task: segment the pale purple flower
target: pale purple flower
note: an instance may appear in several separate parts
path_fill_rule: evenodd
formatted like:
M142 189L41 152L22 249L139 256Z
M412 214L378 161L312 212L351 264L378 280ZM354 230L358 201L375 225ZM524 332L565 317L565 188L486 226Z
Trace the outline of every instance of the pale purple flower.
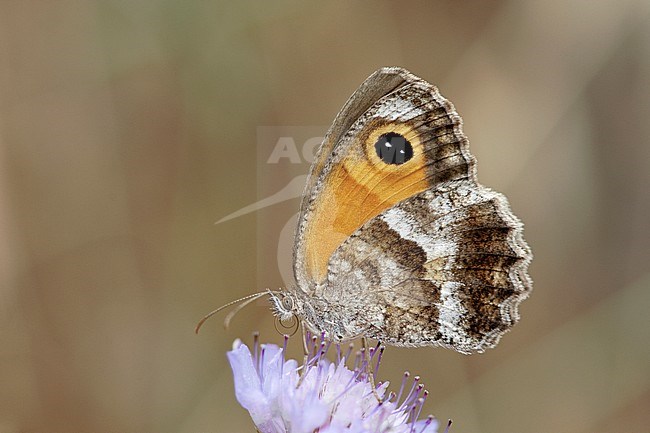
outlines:
M324 357L330 345L321 338L307 337L310 359L302 366L294 359L285 360L287 336L283 348L273 344L259 344L256 336L252 355L249 348L238 340L227 355L233 370L236 396L240 404L249 411L253 421L260 433L437 433L438 423L432 416L418 421L427 393L417 376L411 382L406 372L398 394L390 393L384 398L389 383L377 384L374 394L367 372L369 361L375 378L383 350L369 349L368 357L357 352L352 370L345 365L350 356L351 348L346 355L341 354L340 346L336 345L336 363ZM377 395L384 401L379 403Z

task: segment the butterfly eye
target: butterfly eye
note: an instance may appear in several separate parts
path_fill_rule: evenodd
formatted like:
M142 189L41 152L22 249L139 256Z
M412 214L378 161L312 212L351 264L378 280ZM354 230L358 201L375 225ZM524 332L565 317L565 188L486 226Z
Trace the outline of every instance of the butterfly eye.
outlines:
M286 311L290 311L293 310L294 304L293 299L288 296L284 296L282 299L282 306Z
M396 165L402 164L410 160L413 156L413 148L410 142L402 135L394 132L392 132L381 135L375 143L375 150L378 156L384 163Z

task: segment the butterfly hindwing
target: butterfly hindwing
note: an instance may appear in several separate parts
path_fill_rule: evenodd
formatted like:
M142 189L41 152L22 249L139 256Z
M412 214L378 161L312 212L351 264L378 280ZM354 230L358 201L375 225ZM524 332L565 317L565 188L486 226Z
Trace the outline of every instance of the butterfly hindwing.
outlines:
M525 270L531 254L521 238L521 225L510 211L504 196L468 181L460 181L437 189L426 191L399 203L362 226L336 250L330 261L327 284L323 291L324 298L338 299L351 321L347 325L350 333L375 338L389 344L408 346L438 345L452 348L462 353L480 352L496 344L500 336L518 320L517 306L528 294L530 283Z

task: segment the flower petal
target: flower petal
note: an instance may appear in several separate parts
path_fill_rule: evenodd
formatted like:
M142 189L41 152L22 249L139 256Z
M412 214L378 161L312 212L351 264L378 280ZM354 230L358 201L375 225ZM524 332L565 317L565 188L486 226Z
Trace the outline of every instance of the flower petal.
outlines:
M379 404L375 395L385 396L389 382L382 383L373 393L372 385L360 366L351 371L342 358L334 364L322 355L300 368L295 360L285 361L284 350L276 345L256 345L256 357L252 356L249 348L237 340L228 356L234 375L236 396L241 405L248 410L259 432L264 433L356 433L437 433L438 421L431 420L412 421L413 405L418 395L410 396L401 402L389 400ZM414 380L412 393L418 379Z
M233 372L236 398L243 407L248 410L255 424L259 426L270 421L272 414L270 402L266 395L264 394L260 378L254 364L250 351L246 345L241 345L226 354L228 358Z

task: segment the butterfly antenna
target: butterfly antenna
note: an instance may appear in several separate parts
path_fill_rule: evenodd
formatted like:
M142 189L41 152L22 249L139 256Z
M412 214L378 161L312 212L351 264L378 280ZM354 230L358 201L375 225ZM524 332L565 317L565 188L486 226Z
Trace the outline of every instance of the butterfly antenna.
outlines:
M257 293L246 296L230 302L212 311L203 317L197 324L195 328L195 333L198 334L201 328L206 321L213 316L219 312L231 306L244 301L241 305L240 305L234 310L228 314L224 320L224 327L227 329L232 318L243 308L252 302L258 299L263 296L277 293L279 292L269 290Z
M230 312L224 319L224 329L228 329L230 322L238 312L248 305L256 300L261 297L270 293L266 292L258 294L258 295L243 302Z

